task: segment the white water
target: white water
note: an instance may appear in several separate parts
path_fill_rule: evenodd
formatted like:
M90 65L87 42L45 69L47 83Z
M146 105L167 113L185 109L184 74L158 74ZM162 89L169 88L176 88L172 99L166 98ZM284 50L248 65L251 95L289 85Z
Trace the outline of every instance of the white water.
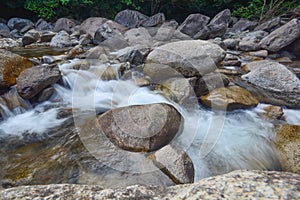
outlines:
M114 80L112 81L101 81L99 77L88 71L74 70L68 68L69 64L65 64L60 67L65 82L70 87L63 87L59 85L55 85L56 93L51 100L56 102L59 98L66 104L72 107L78 113L86 111L103 112L113 108L121 107L131 105L137 105L155 103L167 103L173 105L183 116L185 121L183 132L174 142L182 147L189 155L193 161L196 173L196 180L209 176L228 172L237 169L259 169L278 170L280 167L276 151L271 143L274 138L273 125L269 122L263 120L254 112L250 110L246 111L239 111L228 114L221 112L214 112L201 109L192 111L182 107L145 88L140 88L131 81ZM47 102L35 108L18 115L13 115L0 124L0 129L7 134L21 134L25 132L43 133L48 129L59 125L65 121L56 119L57 109L51 109L44 112L43 108L52 102ZM294 116L296 112L289 110L285 110L288 122L300 123L300 119Z

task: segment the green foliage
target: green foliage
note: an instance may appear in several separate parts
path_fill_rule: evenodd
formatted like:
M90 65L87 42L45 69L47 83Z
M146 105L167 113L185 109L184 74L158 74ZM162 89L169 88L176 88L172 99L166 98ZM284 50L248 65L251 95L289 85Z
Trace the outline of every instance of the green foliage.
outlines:
M285 13L296 7L297 7L298 4L296 0L268 0L270 1L264 0L252 0L247 4L249 5L240 7L233 11L233 16L245 18L252 20L257 20L264 21L269 19L273 17L280 16Z

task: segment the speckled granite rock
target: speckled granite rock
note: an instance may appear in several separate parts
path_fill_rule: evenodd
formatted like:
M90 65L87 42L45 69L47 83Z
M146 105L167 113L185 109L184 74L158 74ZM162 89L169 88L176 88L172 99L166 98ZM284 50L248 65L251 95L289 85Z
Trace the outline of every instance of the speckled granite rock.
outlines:
M0 190L0 199L17 199L21 200L30 199L99 199L175 199L258 199L300 199L300 175L285 172L251 171L235 171L228 174L207 178L193 184L179 185L166 188L160 187L149 187L135 185L124 188L110 189L103 189L99 186L77 185L69 185L65 184L59 185L29 186L25 186L3 190Z

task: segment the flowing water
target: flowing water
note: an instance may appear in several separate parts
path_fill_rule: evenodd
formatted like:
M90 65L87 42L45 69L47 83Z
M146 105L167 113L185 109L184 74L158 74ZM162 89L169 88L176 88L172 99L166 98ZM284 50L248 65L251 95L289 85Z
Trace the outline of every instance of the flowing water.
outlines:
M274 125L270 122L261 118L259 114L262 110L263 104L252 110L241 110L228 113L206 109L196 105L194 109L189 109L168 100L159 94L145 87L137 87L134 81L115 80L107 81L102 80L91 71L70 69L71 63L61 64L60 69L63 76L64 86L55 84L55 93L50 100L34 107L29 105L26 109L20 107L14 110L9 110L6 104L1 104L3 120L0 124L0 137L4 142L6 137L14 137L20 140L24 139L24 135L32 134L36 138L41 138L67 123L67 118L56 119L61 109L72 108L73 112L74 127L88 151L97 159L115 169L122 172L147 173L152 169L141 169L141 163L145 162L144 154L126 152L118 149L114 149L106 142L97 142L90 150L89 141L84 139L85 129L85 119L115 108L131 105L139 105L155 103L166 103L174 106L184 116L184 124L182 133L172 142L184 149L192 159L195 169L195 181L205 177L228 172L237 169L281 170L276 148L273 143L274 139ZM300 124L299 111L284 109L285 117L288 123L295 124ZM97 68L97 65L91 67ZM105 181L109 181L108 177Z

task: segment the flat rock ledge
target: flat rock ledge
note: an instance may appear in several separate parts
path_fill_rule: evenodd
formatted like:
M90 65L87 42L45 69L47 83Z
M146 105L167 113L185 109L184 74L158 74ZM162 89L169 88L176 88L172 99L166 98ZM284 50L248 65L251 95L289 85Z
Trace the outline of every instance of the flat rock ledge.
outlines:
M300 175L286 172L262 171L253 171L239 170L227 174L203 179L197 183L173 186L166 188L154 186L145 186L135 185L124 188L108 189L104 189L99 186L85 185L60 184L31 186L24 186L7 189L0 191L0 199L6 200L7 199L72 199L155 199L238 199L300 199Z

